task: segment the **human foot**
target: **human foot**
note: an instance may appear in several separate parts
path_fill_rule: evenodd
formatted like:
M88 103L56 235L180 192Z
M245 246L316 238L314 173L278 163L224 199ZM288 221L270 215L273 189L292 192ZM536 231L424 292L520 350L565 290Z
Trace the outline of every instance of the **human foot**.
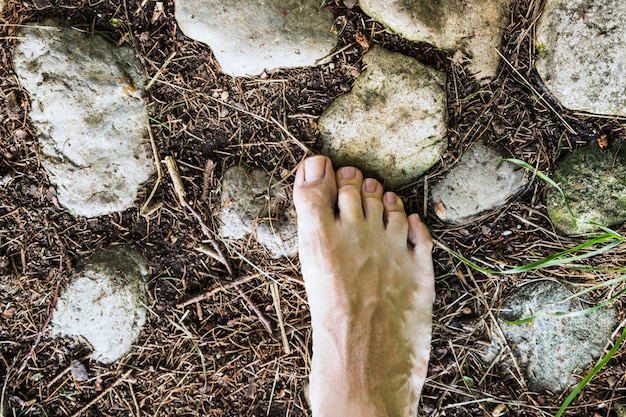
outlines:
M310 379L310 396L314 417L337 416L414 416L427 369L430 349L434 287L434 274L431 254L432 242L429 231L416 214L407 217L400 199L393 193L383 193L382 185L374 179L364 179L358 168L346 167L334 172L330 160L322 155L307 159L298 169L294 186L294 200L298 217L299 251L303 275L311 312L313 333L313 356Z

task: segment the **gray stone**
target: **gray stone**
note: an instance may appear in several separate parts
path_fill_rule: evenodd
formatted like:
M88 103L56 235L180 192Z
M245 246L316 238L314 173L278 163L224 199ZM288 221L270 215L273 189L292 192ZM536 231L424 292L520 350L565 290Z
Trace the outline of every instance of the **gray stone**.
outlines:
M356 165L368 175L383 179L387 187L396 187L407 181L423 174L438 161L447 146L445 74L425 66L412 58L374 46L363 58L365 69L354 83L351 92L337 98L322 115L318 122L322 144L322 151L331 157L337 165Z
M476 144L463 154L459 163L446 174L443 179L434 185L431 192L431 200L440 219L450 223L461 224L470 220L481 213L495 208L506 203L509 198L523 189L527 182L524 170L509 162L499 160L503 157L493 150L481 144Z
M493 78L499 63L498 49L500 45L503 31L508 23L510 12L510 0L389 0L360 0L360 5L365 13L381 22L395 32L410 40L430 43L440 48L452 50L460 50L473 57L468 66L470 71L478 78Z
M499 317L502 331L513 351L514 356L525 371L531 391L548 391L560 393L576 382L573 376L582 374L602 353L616 325L616 313L614 309L606 307L584 314L568 317L557 317L554 313L575 312L590 307L585 301L578 298L568 299L574 294L562 284L554 281L536 281L519 288L504 301ZM544 312L533 319L532 323L518 324L507 324L509 322L527 318L540 312Z
M91 37L70 28L32 28L23 28L13 54L14 68L22 85L30 93L31 109L29 115L37 131L41 147L43 165L57 189L59 203L75 215L91 217L125 210L133 205L140 184L147 180L154 166L147 140L147 114L142 97L143 69L133 49L114 46L98 35Z
M273 258L286 257L297 254L297 230L295 222L295 211L293 207L289 189L285 184L278 185L263 170L254 170L250 171L240 166L236 166L227 170L223 176L221 193L222 209L219 215L222 226L220 232L222 238L241 239L250 234L254 234L258 242L265 247Z
M104 363L113 363L130 351L146 320L146 309L145 278L148 273L147 263L140 254L128 249L119 247L102 250L90 258L82 270L72 276L71 283L58 300L52 322L52 337L67 336L86 340L93 349L92 359Z
M623 168L626 163L626 150L621 141L613 141L608 148L602 150L596 141L578 149L561 160L557 169L552 175L552 179L561 187L576 219L576 225L572 220L562 196L555 188L549 188L547 195L547 207L549 217L560 232L570 235L590 232L599 229L594 225L589 223L595 223L609 227L621 224L626 220L626 172Z
M588 0L548 0L538 24L537 31L538 53L536 67L546 86L565 108L600 114L626 116L626 79L622 76L626 71L626 38L623 33L626 22L626 3L621 0L592 1Z
M254 0L175 0L176 19L182 31L188 36L210 46L224 73L236 76L254 75L262 73L264 69L288 67L312 66L329 54L336 45L338 39L330 31L333 20L333 14L324 8L319 0L284 0L276 1Z

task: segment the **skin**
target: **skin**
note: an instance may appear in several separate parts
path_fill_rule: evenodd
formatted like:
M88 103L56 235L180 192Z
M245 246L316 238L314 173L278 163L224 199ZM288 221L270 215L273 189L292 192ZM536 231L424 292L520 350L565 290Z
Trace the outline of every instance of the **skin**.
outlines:
M314 156L305 160L298 169L294 185L294 200L298 217L300 261L310 306L313 332L313 354L310 379L310 398L314 417L337 416L415 417L420 393L425 379L429 360L434 292L434 276L432 258L432 241L429 231L417 214L406 215L401 200L393 192L384 193L382 185L374 179L364 179L362 172L353 167L344 167L334 172L331 161L324 156Z

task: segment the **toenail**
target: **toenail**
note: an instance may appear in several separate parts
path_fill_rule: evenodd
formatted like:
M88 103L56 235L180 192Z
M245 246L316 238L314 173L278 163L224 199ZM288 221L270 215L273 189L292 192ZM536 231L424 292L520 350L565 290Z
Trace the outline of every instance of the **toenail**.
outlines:
M384 202L388 204L393 204L397 203L397 197L395 193L389 192L384 194Z
M305 160L304 168L305 174L305 181L313 181L321 179L325 175L326 162L326 158L319 156L315 156L309 158Z
M356 175L356 169L353 167L343 167L341 170L341 175L342 179L351 179L355 177Z
M371 178L367 178L364 182L364 188L365 192L372 193L376 192L377 186L377 181Z

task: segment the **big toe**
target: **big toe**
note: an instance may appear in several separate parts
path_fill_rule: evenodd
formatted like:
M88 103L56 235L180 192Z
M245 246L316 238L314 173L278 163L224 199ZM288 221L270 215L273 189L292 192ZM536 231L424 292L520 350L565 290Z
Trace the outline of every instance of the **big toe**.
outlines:
M307 157L300 165L297 170L295 179L293 192L294 202L298 218L298 225L310 225L314 227L322 222L334 219L337 196L337 189L335 175L330 159L324 156L318 156Z

